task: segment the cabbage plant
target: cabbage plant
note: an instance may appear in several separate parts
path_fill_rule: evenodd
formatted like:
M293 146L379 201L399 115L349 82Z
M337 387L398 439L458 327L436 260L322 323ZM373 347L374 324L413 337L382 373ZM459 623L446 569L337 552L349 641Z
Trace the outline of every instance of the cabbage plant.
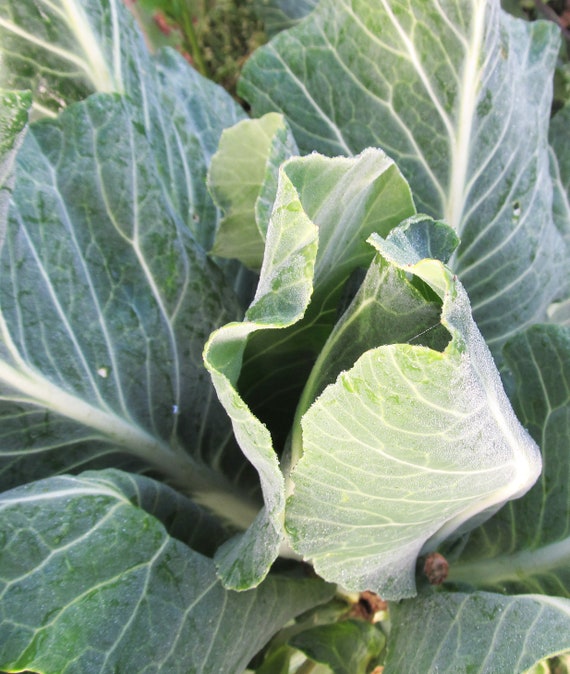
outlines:
M545 671L545 660L570 649L570 340L568 254L570 226L570 104L550 118L553 76L560 46L559 29L549 22L528 23L505 14L496 0L324 0L304 3L272 2L272 39L245 64L238 89L249 113L169 48L152 53L120 0L0 0L0 670L51 674L180 673L333 674Z

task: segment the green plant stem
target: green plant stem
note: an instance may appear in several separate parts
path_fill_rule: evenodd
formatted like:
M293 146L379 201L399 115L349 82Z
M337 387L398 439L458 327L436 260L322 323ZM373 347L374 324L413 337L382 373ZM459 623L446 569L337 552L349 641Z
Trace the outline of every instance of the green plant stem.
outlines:
M185 34L191 49L192 58L197 69L204 77L209 77L209 73L202 55L200 47L194 27L193 21L187 6L183 2L181 15L184 31Z

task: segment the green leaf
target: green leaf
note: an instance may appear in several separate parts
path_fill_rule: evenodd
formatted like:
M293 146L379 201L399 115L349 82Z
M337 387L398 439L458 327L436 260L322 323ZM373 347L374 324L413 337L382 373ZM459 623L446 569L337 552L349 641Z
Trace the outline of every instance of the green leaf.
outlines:
M475 319L497 357L507 336L543 317L547 307L566 282L565 246L552 220L552 189L548 167L547 127L550 109L552 76L559 44L558 28L546 22L527 23L505 15L497 0L446 0L437 4L365 0L357 3L323 0L301 24L280 34L254 54L244 69L239 91L252 105L255 116L276 109L286 115L302 153L314 150L330 155L358 153L367 146L379 146L395 160L410 184L418 209L451 225L462 241L451 263L470 295Z
M256 295L242 322L226 325L212 335L205 349L205 361L221 401L232 420L235 435L244 453L260 475L266 510L256 522L257 534L252 530L234 547L227 547L219 553L220 573L229 587L246 587L260 581L277 554L283 534L284 482L270 431L258 417L258 409L250 409L253 384L270 386L271 397L290 384L293 370L306 355L307 348L317 350L332 327L338 298L345 282L354 269L369 262L374 255L365 238L373 231L387 232L413 210L409 189L394 165L381 151L371 149L358 157L329 159L318 155L287 160L280 168L278 188L267 236L265 255ZM248 361L250 381L243 376L242 365L246 356ZM291 424L292 418L281 408L282 417ZM268 362L277 363L278 373L268 367Z
M280 31L290 27L296 24L311 12L317 4L318 0L254 0L254 6L256 11L263 21L265 30L269 35L273 35Z
M313 660L328 665L334 674L366 674L369 663L381 653L385 643L385 637L381 631L365 621L349 619L336 623L314 627L294 636L289 642L292 646L302 651Z
M52 674L160 671L185 672L243 671L251 658L276 631L296 615L330 598L334 589L319 581L270 576L259 589L244 593L227 592L216 577L213 562L172 537L151 513L158 509L166 519L179 514L181 497L150 479L112 472L86 473L80 476L51 478L7 492L0 499L2 545L0 551L0 667L13 670L30 669ZM190 506L186 507L186 528L205 528L205 522L192 522Z
M301 320L279 333L264 331L252 336L248 342L239 384L244 398L258 416L269 424L277 447L282 448L291 427L296 406L305 381L337 318L339 301L347 282L355 271L368 267L375 254L365 240L373 232L386 234L403 220L415 212L409 187L394 163L380 150L370 149L353 158L328 158L315 154L302 158L289 160L283 167L283 171L296 189L301 206L311 221L318 226L319 242L315 266L311 302Z
M474 531L459 560L451 565L448 580L505 592L530 592L570 597L570 459L568 448L570 433L570 328L550 325L532 327L508 343L505 350L506 361L512 370L516 384L512 397L518 417L541 447L543 459L543 471L536 485L521 499L508 505L482 527Z
M472 594L452 593L438 593L414 599L391 608L392 627L384 672L388 674L437 672L453 674L488 674L497 672L522 673L544 658L560 653L570 648L570 601L563 599L532 595L513 597L481 592Z
M235 299L217 267L213 265L169 205L156 171L154 152L128 101L117 96L97 95L71 107L56 120L33 124L18 155L18 174L4 244L0 252L0 355L1 481L4 488L63 471L107 465L155 468L189 493L225 494L236 503L226 509L239 527L250 523L257 511L248 494L256 476L239 473L243 463L201 361L201 352L209 332L221 322L239 315Z
M365 278L351 304L334 327L313 368L297 409L296 416L298 420L327 385L333 382L341 371L350 369L361 355L371 347L394 343L416 343L442 351L450 340L449 332L440 324L441 300L436 294L426 298L425 288L418 287L417 278L408 279L407 272L394 266L381 257L377 257L372 262ZM398 238L404 248L421 250L420 258L435 258L446 262L458 244L458 239L449 227L420 215L409 219L390 234L393 240ZM300 426L296 425L293 432L293 454L300 456L301 452Z
M412 237L403 245L407 233L418 235L418 231L397 229L385 241L374 235L369 239L383 257L395 267L419 277L442 302L441 323L452 336L444 352L409 344L390 344L368 350L319 397L301 419L303 455L290 475L295 487L287 505L286 524L294 549L312 562L319 575L350 590L372 590L387 600L413 596L416 558L422 549L429 552L455 531L474 526L477 518L490 516L501 504L526 492L541 472L539 450L517 421L504 392L493 359L472 318L466 292L454 275L438 260L421 258L425 245L414 254Z
M252 269L259 270L262 263L268 224L277 189L278 170L281 163L298 152L293 138L283 117L275 113L271 113L258 120L244 120L222 133L218 150L212 159L208 175L208 186L216 204L227 213L220 223L211 253L222 257L236 258Z
M13 168L16 156L25 134L25 130L28 122L28 112L31 105L31 96L29 92L13 92L0 90L0 250L5 234L6 220L10 196L14 184Z
M1 0L0 5L0 51L3 63L0 79L0 87L18 89L32 89L34 98L34 107L37 113L52 116L71 103L82 99L94 92L112 92L123 93L131 88L138 68L149 60L144 42L122 2L118 0L102 0L85 2L58 0L51 2L44 0L35 3L12 0Z
M289 674L290 670L289 664L292 651L287 647L282 647L269 654L264 660L261 666L255 669L256 674Z
M549 132L549 138L551 146L551 171L554 187L554 221L567 242L570 238L570 136L567 131L570 126L570 103L555 114L551 121Z
M53 116L70 104L83 99L93 92L115 92L125 94L131 101L133 118L146 129L165 194L170 202L167 207L175 211L206 250L211 247L219 215L205 187L206 172L211 158L216 150L222 129L244 118L244 112L223 89L202 77L188 65L181 55L169 49L161 50L152 58L131 15L121 0L42 0L22 3L16 0L0 0L0 53L3 59L0 86L33 90L34 114Z
M283 535L282 524L284 505L284 481L269 431L245 404L236 387L248 338L253 333L259 330L280 330L298 321L302 316L310 299L317 247L318 229L305 214L293 184L281 168L281 176L267 239L266 252L256 295L242 323L229 323L212 334L204 350L204 360L220 400L232 421L235 436L245 456L258 471L265 501L265 508L258 517L252 530L233 545L222 549L218 557L219 571L227 587L244 589L260 582L277 556Z
M181 218L196 240L207 251L211 249L220 214L210 196L206 186L207 172L212 157L216 151L222 131L244 118L245 114L226 91L200 75L177 53L169 49L163 49L139 74L145 89L143 100L146 105L138 114L143 114L142 122L147 130L163 189L169 200L173 211ZM135 93L133 97L133 117L140 108L140 102Z

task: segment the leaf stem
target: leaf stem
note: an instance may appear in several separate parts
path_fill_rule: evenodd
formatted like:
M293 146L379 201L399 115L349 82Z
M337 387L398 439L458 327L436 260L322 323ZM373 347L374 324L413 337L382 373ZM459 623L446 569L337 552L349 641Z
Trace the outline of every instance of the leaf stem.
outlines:
M564 538L562 541L549 544L535 550L522 550L514 554L504 555L490 559L477 560L451 565L447 581L455 583L467 583L471 585L501 585L508 582L517 583L523 583L530 578L553 573L557 569L566 568L570 562L570 542Z
M90 438L96 438L143 461L158 470L173 484L236 528L242 530L247 528L258 514L259 506L237 490L235 486L223 475L214 471L210 467L195 460L182 449L175 448L130 420L118 416L111 411L102 408L66 391L22 363L16 368L0 360L0 381L10 389L17 391L29 405L45 409L90 430Z
M194 27L193 18L190 13L187 4L183 2L181 8L181 17L184 31L191 49L192 57L197 70L205 77L209 77L208 69L203 58L201 50Z

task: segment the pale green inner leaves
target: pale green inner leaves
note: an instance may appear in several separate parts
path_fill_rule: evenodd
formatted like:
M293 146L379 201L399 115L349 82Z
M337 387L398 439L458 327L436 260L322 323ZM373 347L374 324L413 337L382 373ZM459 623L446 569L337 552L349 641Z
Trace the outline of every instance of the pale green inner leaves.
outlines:
M442 353L425 347L403 344L377 347L362 354L356 364L325 389L301 420L303 453L292 474L293 488L287 512L287 527L296 550L311 560L319 573L353 590L372 589L387 599L414 595L415 559L423 547L432 548L456 530L471 526L482 513L491 512L508 500L525 492L535 481L541 468L537 447L518 423L503 391L493 360L473 321L464 289L440 261L404 256L409 245L398 248L398 230L384 242L377 236L372 242L392 265L422 278L443 300L441 322L453 337Z
M212 158L208 174L208 185L215 202L227 214L220 222L211 253L222 257L237 258L250 268L260 271L263 258L267 228L277 189L278 170L283 161L298 153L294 140L282 116L275 113L271 113L258 120L245 120L223 132L218 150Z
M245 455L259 473L267 512L254 525L267 544L262 546L248 534L235 542L241 551L239 555L226 549L221 554L230 564L221 568L226 581L234 587L243 587L260 581L260 550L263 554L266 573L276 555L283 535L283 516L285 504L285 486L276 451L282 453L282 447L274 444L273 427L268 429L262 422L251 390L261 382L271 387L269 398L281 393L282 381L286 392L291 383L281 366L292 367L289 358L278 364L286 353L296 366L295 354L316 353L332 327L336 305L342 287L354 269L367 264L374 255L365 240L372 231L388 231L413 210L408 186L391 161L380 150L369 150L358 157L329 159L318 155L290 159L281 167L277 193L267 234L265 252L257 291L242 323L228 324L213 334L205 348L205 362L212 376L219 397L232 420L235 435ZM281 409L281 417L291 426L296 399L292 395L290 417ZM264 366L268 358L282 369L266 381L262 381L275 370ZM253 382L250 386L243 374L243 359ZM297 370L296 387L303 383Z

